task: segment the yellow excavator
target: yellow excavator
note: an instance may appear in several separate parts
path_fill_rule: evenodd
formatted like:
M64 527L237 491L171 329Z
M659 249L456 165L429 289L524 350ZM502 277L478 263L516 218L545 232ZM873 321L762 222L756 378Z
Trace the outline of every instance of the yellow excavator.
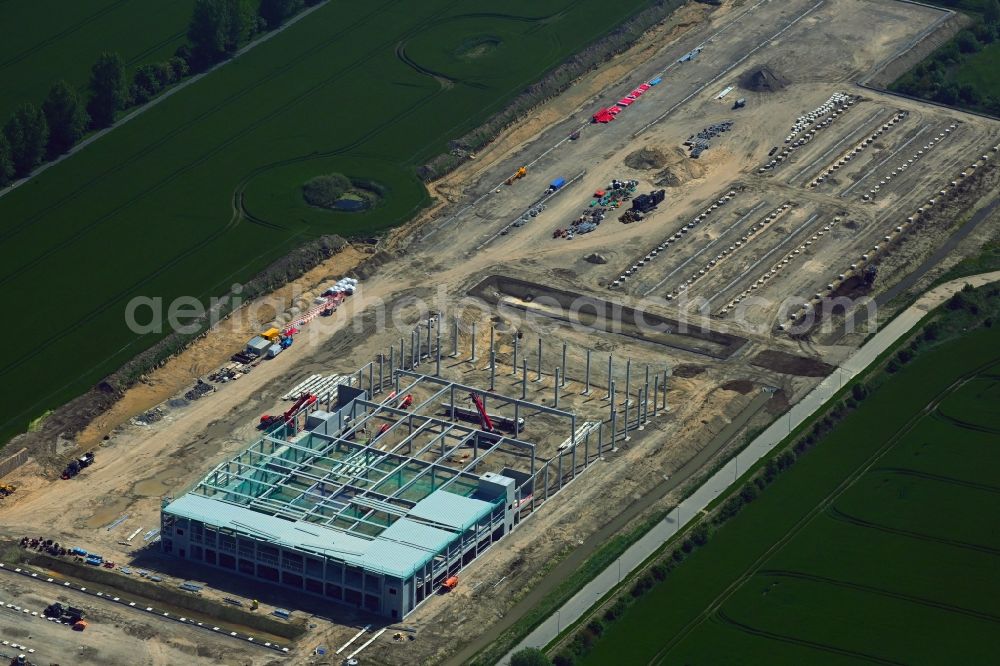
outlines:
M8 484L0 484L0 498L8 496L16 491L16 487Z
M513 184L513 182L525 176L527 172L527 166L521 166L512 176L507 179L506 183L508 186Z

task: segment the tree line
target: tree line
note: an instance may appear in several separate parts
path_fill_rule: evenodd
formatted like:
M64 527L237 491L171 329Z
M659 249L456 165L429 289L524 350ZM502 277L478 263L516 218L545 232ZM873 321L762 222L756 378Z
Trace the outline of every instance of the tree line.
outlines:
M0 132L0 187L28 175L40 164L65 154L89 131L96 131L111 126L119 113L131 107L145 104L169 86L191 74L201 72L230 57L260 33L275 29L307 5L319 4L320 0L196 0L187 31L187 42L179 47L173 56L162 62L139 65L129 74L122 56L113 52L102 53L94 64L85 90L81 91L65 80L55 81L40 107L28 101L16 108Z
M889 89L905 94L935 101L950 106L959 106L1000 116L1000 95L985 81L982 86L968 83L959 84L955 79L955 74L961 65L988 46L1000 40L1000 0L983 0L982 13L970 27L957 33L955 37L891 85ZM958 0L938 0L938 4L957 6Z

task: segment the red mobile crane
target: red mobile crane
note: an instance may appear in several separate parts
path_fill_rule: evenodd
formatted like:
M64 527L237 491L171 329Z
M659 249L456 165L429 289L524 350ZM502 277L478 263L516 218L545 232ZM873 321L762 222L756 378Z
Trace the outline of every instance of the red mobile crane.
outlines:
M491 433L495 431L492 421L486 411L482 400L480 396L474 392L470 392L469 396L475 405L480 417L481 424L483 430Z
M267 429L280 424L289 424L301 410L311 405L317 401L317 396L310 394L304 392L282 416L265 414L260 417L259 427L262 429Z

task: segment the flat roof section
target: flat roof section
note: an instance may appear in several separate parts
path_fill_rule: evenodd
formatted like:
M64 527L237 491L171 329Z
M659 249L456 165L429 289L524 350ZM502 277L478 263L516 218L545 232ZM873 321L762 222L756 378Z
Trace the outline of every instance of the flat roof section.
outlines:
M463 531L473 525L485 515L489 514L493 507L488 502L458 495L445 491L436 491L417 503L409 512L409 516L444 525L453 529Z
M169 504L163 509L168 514L194 520L223 529L228 529L281 546L326 556L368 569L404 579L460 537L459 533L449 531L404 517L398 520L376 537L365 539L343 531L304 521L293 521L267 515L220 500L188 493ZM478 500L468 500L485 506L487 514L491 506ZM448 494L461 500L465 499L440 490L437 494Z

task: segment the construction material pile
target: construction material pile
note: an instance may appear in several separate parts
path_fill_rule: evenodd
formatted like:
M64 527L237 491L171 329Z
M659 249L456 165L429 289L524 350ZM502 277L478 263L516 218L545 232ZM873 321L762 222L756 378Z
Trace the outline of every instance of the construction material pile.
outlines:
M609 211L617 208L631 199L638 186L638 180L623 180L613 179L607 188L596 190L588 207L580 216L573 220L567 228L557 228L553 233L553 238L563 238L570 240L579 234L585 234L594 231Z
M789 83L786 79L766 66L762 66L754 70L749 71L740 78L739 85L745 89L757 92L775 92L784 89Z
M207 394L214 392L215 388L209 383L199 379L194 387L183 395L187 400L194 401Z
M812 111L796 119L784 141L786 145L781 151L768 162L757 169L759 174L776 168L781 164L796 150L810 141L818 132L831 125L837 118L841 117L852 107L856 104L859 98L840 92L835 92L827 101ZM776 152L773 148L767 156L771 157Z
M710 140L730 130L733 125L733 121L724 121L709 126L688 138L683 144L689 148L691 158L698 158L702 152L710 147Z
M163 410L158 407L153 408L153 409L136 416L130 421L133 423L139 425L150 425L159 421L163 418L164 414Z

